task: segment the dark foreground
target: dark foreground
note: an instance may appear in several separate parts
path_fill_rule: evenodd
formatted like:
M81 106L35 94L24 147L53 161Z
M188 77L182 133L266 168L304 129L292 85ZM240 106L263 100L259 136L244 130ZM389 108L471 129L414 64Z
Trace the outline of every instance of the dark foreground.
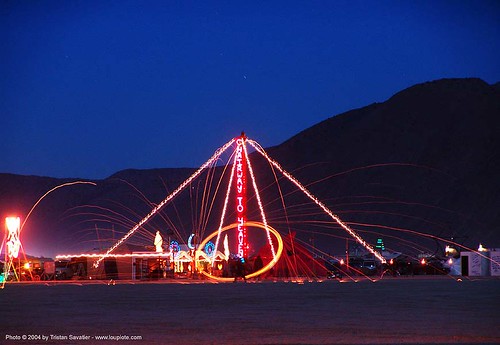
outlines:
M322 283L294 283L274 282L213 284L145 283L116 282L116 285L67 283L63 284L8 284L0 293L1 324L0 331L0 343L5 344L228 344L477 344L500 343L500 279L465 280L458 282L450 278L407 278L403 279L385 279L374 283L370 281L350 282L326 281ZM114 336L113 340L98 340L99 336Z

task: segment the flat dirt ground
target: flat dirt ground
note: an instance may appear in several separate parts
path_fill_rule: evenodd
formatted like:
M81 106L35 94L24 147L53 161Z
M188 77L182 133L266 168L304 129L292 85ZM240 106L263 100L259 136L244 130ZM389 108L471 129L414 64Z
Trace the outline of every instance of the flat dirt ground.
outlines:
M208 283L172 282L138 283L119 281L114 285L107 282L81 283L76 282L27 284L19 283L8 284L0 292L0 344L204 344L458 344L500 344L500 279L464 279L460 282L450 277L386 278L375 283L368 280L352 282L327 281L301 284L289 282ZM117 340L99 340L107 336Z

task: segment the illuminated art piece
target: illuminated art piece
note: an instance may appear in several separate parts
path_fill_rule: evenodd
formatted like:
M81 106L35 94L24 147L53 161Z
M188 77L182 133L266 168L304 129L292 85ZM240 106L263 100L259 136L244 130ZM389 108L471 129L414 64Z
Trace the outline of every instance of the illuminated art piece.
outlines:
M268 231L274 235L277 241L278 245L276 254L272 260L265 266L261 269L245 276L245 279L249 279L260 275L270 270L278 261L281 256L284 247L282 239L279 233L273 228L268 225L266 227L263 223L257 222L249 221L245 224L249 227L254 227L262 229ZM217 236L221 233L238 227L238 223L233 223L219 230L214 232L206 238L200 243L199 250L200 250L213 238ZM203 271L202 273L208 277L215 280L223 282L227 282L234 281L234 278L220 277L214 276L207 272Z
M215 244L215 248L218 248L228 202L234 178L236 174L236 211L238 216L237 223L238 257L243 258L249 247L246 238L246 226L248 222L246 218L246 192L243 197L244 186L243 179L247 180L244 171L248 171L251 179L252 185L260 212L261 217L273 258L273 262L276 258L276 253L261 200L259 191L245 144L247 140L243 132L240 137L235 140L237 145L234 154L234 158L223 208ZM224 244L225 252L229 253L226 242ZM214 265L214 259L210 264ZM225 242L228 237L226 234ZM241 252L242 247L245 250Z
M235 160L236 172L236 178L235 182L236 188L236 195L237 227L237 236L238 242L237 253L239 257L246 258L248 253L247 235L246 226L246 186L246 159L243 147L245 139L244 133L236 142L237 144Z
M156 248L156 252L158 253L162 253L163 251L162 244L163 246L163 240L161 235L159 231L157 231L156 234L154 241L154 244Z
M247 143L266 159L269 164L291 182L305 195L311 200L359 243L383 263L387 262L382 255L368 244L361 236L335 214L292 175L282 168L280 164L273 160L257 142L249 139L242 133L240 137L234 138L221 147L195 172L162 201L158 204L139 222L94 262L94 267L98 267L100 263L137 231L141 228L168 203L202 174L204 170L214 166L224 152L236 144L236 147L231 155L233 164L231 170L218 230L210 238L216 237L214 248L217 253L221 239L221 233L227 230L228 226L224 226L225 215L227 210L232 186L237 190L233 193L236 199L236 222L233 227L237 229L237 256L244 257L248 255L247 230L251 223L260 228L265 230L273 259L264 269L253 273L249 276L257 276L274 265L281 254L282 248L282 242L278 232L268 225L256 180L248 154L246 146ZM255 193L254 197L260 209L261 223L251 222L246 219L249 214L246 209L247 186L248 178ZM271 235L277 238L280 248L275 249ZM212 267L214 266L216 254L210 259ZM200 244L194 243L193 246L200 247ZM204 239L201 246L207 245ZM229 253L225 246L225 252Z
M170 243L170 248L172 252L178 252L180 251L180 247L179 243L176 240L172 240Z
M19 276L14 268L13 261L18 258L21 247L20 235L20 231L21 225L19 217L6 217L5 222L6 229L5 246L5 260L4 265L3 280L2 284L4 284L7 279L12 267L15 278L19 281Z
M72 182L67 182L53 187L42 195L31 208L21 224L19 217L6 217L5 221L6 231L3 242L0 247L0 253L3 249L5 254L4 271L0 276L0 288L3 288L12 270L14 278L19 281L21 277L18 273L14 265L14 259L20 259L19 256L22 246L20 239L20 234L24 227L28 219L39 203L48 195L58 189L79 184L89 184L95 186L97 183L85 181L76 181ZM23 268L29 271L30 278L33 279L37 276L32 276L31 267L28 262ZM23 275L27 272L22 272ZM27 258L23 253L25 259ZM19 260L18 262L18 268L19 266Z
M21 244L19 237L20 227L20 217L7 217L6 219L7 239L6 243L7 249L6 254L8 259L12 260L13 259L18 258L20 248Z
M189 236L187 244L189 249L194 249L195 247L193 243L193 239L195 236L195 234L193 233Z
M209 241L205 246L204 250L208 257L209 257L215 254L215 246L213 242Z

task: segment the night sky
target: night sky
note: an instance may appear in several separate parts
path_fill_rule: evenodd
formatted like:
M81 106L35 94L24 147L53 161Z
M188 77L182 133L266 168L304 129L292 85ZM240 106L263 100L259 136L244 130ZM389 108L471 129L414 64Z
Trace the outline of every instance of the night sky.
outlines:
M94 1L1 1L0 6L0 172L58 177L104 178L120 170L130 168L195 167L200 165L219 147L243 130L264 146L276 145L303 130L338 113L385 100L398 91L417 83L448 77L479 77L489 83L500 82L500 1L301 1L250 2L226 1L148 1Z

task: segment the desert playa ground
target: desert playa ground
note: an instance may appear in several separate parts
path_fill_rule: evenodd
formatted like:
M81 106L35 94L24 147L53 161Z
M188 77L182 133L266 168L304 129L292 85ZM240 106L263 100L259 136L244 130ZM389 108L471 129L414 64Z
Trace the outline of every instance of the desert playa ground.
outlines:
M153 282L135 283L128 281L83 283L73 281L64 283L8 284L0 292L1 322L1 344L102 344L109 343L142 344L455 344L500 344L500 279L458 279L449 277L410 277L406 278L389 278L373 282L369 280L341 282L336 281L294 283L265 281L215 284L207 282Z

